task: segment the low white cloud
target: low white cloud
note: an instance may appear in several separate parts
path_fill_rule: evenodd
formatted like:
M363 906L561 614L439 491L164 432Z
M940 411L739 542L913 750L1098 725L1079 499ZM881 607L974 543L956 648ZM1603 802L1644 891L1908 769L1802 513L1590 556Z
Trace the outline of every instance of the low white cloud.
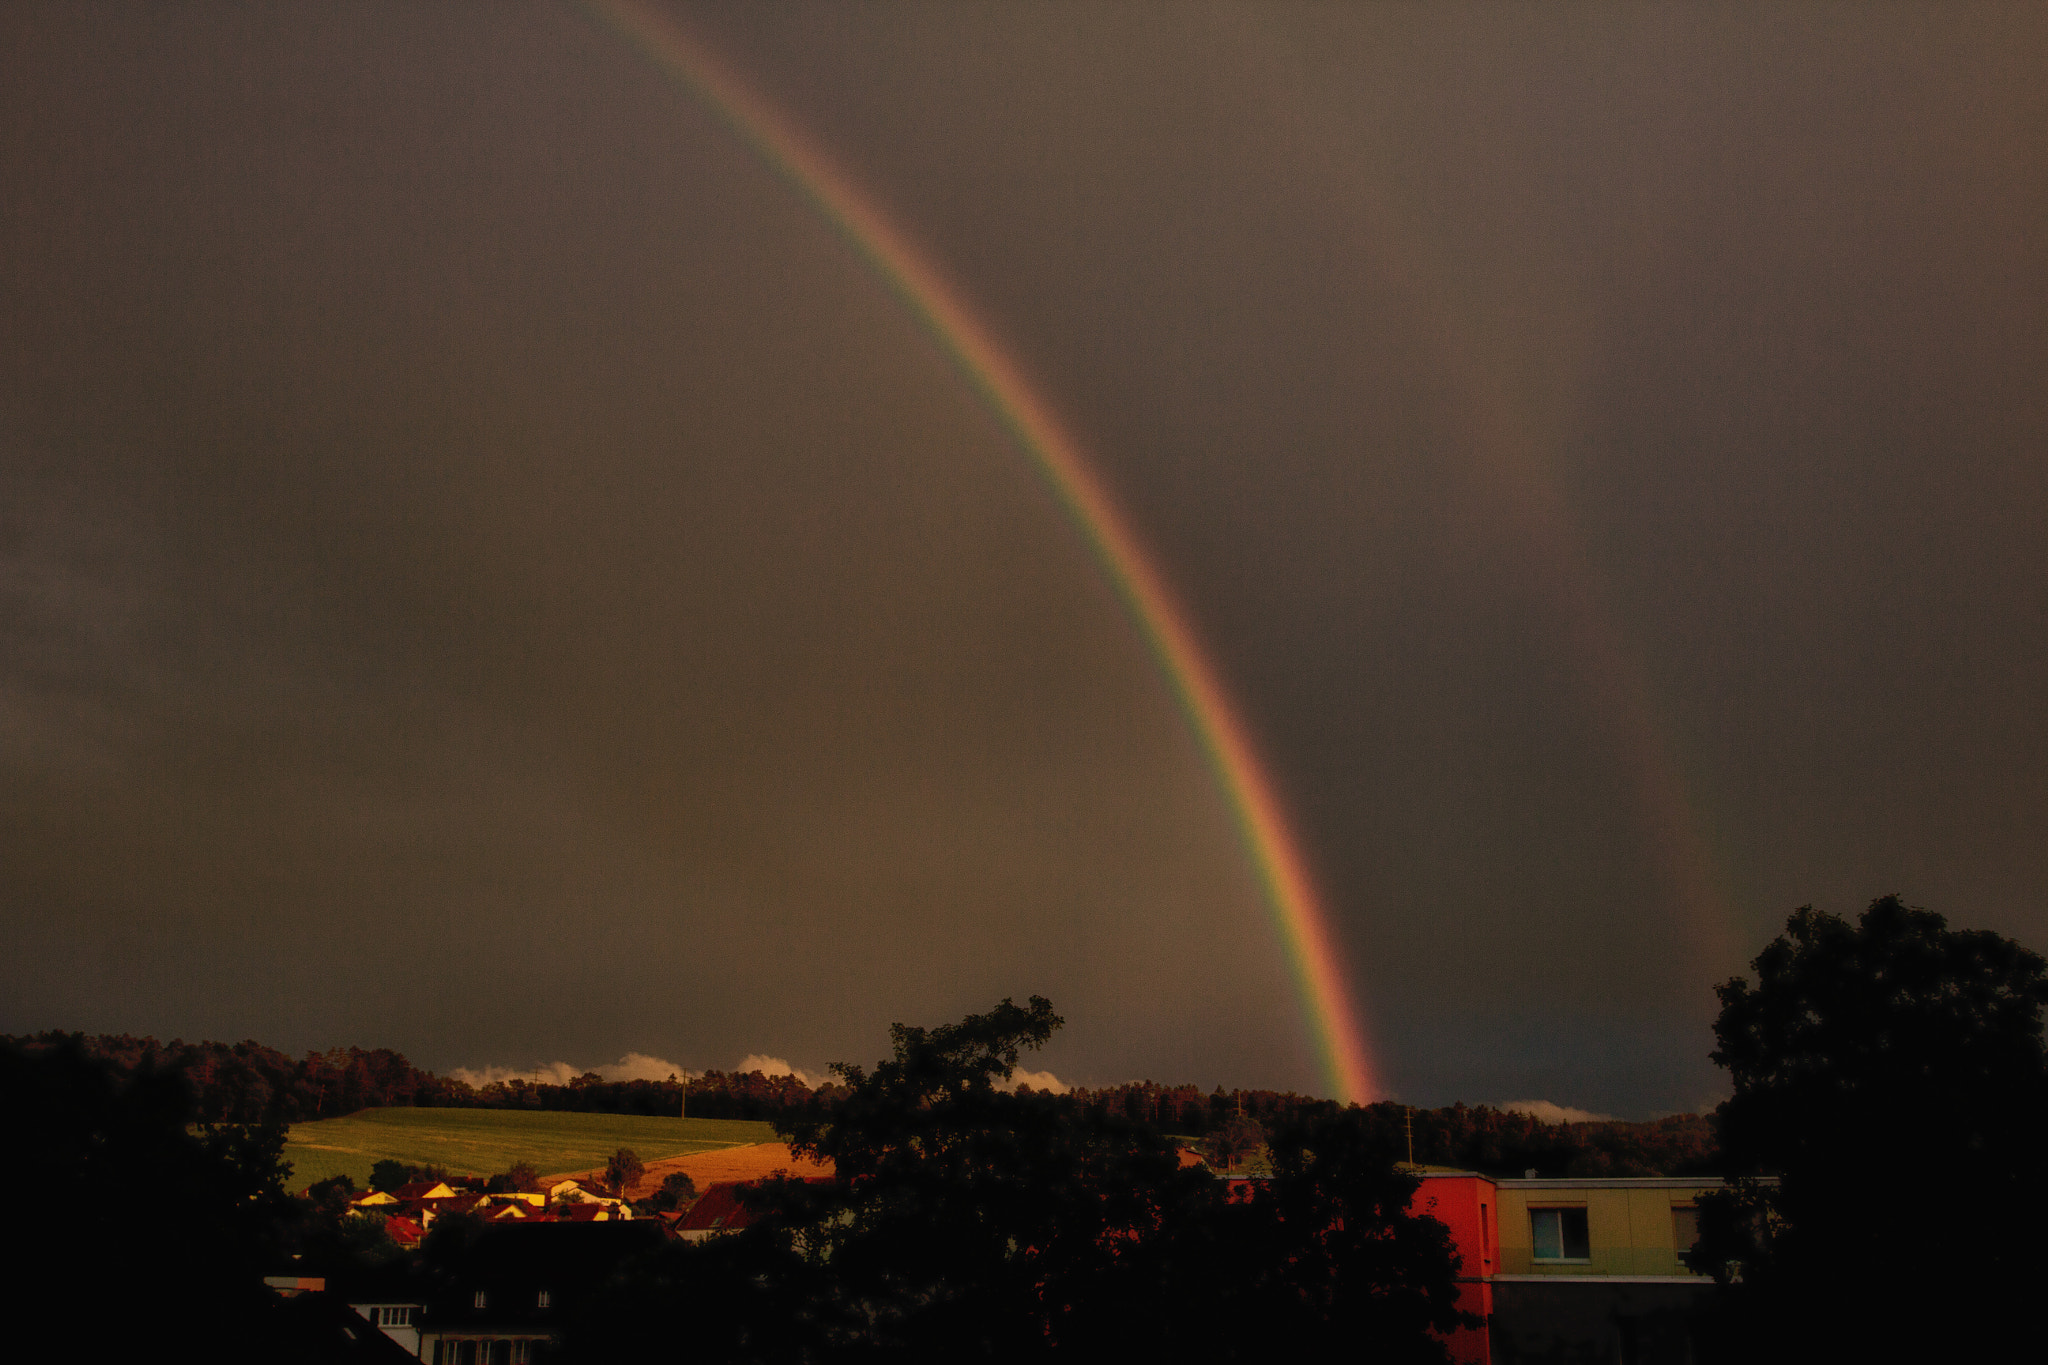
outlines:
M768 1076L791 1076L814 1090L829 1078L796 1068L784 1059L760 1054L749 1054L738 1064L736 1071L743 1074L759 1071Z
M1034 1072L1019 1068L1014 1070L1009 1081L998 1088L1012 1092L1028 1084L1033 1090L1059 1094L1067 1094L1070 1088L1049 1071Z
M1525 1115L1545 1124L1557 1124L1613 1121L1613 1116L1560 1105L1546 1100L1516 1100L1503 1103L1500 1107L1503 1111Z
M666 1080L671 1076L686 1079L697 1075L666 1059L631 1051L613 1063L590 1067L557 1061L524 1068L504 1066L452 1069L450 1078L477 1088L496 1083L519 1081L536 1084L567 1085L577 1077L593 1071L605 1081ZM814 1090L833 1078L796 1067L784 1058L756 1053L745 1056L733 1070L740 1075L757 1071L769 1076L791 1076ZM1068 1094L1069 1087L1050 1071L1017 1070L1003 1089L1013 1091L1023 1085L1055 1094Z
M597 1069L605 1079L614 1081L637 1080L663 1081L673 1076L683 1080L689 1073L672 1062L645 1054L629 1051L617 1063Z
M592 1067L577 1067L565 1062L546 1063L527 1068L488 1066L479 1069L457 1068L449 1073L451 1078L474 1087L517 1080L538 1084L566 1085L577 1077L593 1071L606 1081L667 1080L671 1075L683 1080L693 1074L674 1063L642 1053L629 1052L614 1063Z

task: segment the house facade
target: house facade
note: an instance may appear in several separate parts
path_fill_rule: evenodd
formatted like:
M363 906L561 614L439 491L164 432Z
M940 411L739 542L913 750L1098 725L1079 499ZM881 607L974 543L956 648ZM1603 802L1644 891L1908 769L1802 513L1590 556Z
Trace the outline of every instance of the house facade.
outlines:
M414 1358L420 1357L419 1323L424 1304L416 1300L396 1300L377 1302L356 1302L352 1300L349 1306Z
M600 1285L621 1262L660 1246L666 1231L653 1220L619 1222L553 1222L531 1227L487 1227L443 1288L429 1299L419 1321L419 1358L434 1365L530 1365L559 1331L563 1313Z

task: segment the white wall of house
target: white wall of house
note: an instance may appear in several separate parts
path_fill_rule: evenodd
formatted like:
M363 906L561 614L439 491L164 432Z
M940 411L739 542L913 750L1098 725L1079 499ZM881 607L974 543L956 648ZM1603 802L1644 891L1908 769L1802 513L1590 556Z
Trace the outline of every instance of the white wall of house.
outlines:
M386 1335L416 1357L420 1356L421 1336L417 1325L423 1310L423 1304L362 1303L350 1305Z

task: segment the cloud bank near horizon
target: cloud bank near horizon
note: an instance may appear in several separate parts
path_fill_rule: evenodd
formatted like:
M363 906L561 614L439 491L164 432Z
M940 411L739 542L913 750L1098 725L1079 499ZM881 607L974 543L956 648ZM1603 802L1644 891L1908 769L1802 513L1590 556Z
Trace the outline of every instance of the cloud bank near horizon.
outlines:
M562 1060L528 1067L486 1066L479 1068L453 1068L448 1074L451 1078L476 1088L518 1081L533 1084L567 1085L579 1076L592 1073L609 1082L640 1080L663 1081L673 1076L686 1079L702 1074L661 1058L630 1051L615 1062L594 1067L580 1067ZM793 1066L786 1058L750 1052L732 1070L739 1075L757 1071L769 1076L791 1076L813 1090L829 1081L831 1076ZM999 1088L1010 1092L1028 1084L1033 1090L1066 1095L1071 1088L1050 1071L1032 1071L1020 1068Z
M794 1067L785 1059L756 1053L747 1055L735 1068L736 1073L744 1074L759 1071L768 1076L792 1076L807 1086L814 1089L827 1081L830 1077Z
M1500 1108L1505 1112L1523 1114L1546 1124L1559 1124L1615 1121L1613 1115L1560 1105L1546 1100L1514 1100L1501 1103Z
M536 1084L566 1085L579 1076L593 1072L606 1081L665 1080L671 1077L686 1078L697 1074L664 1059L636 1052L628 1052L615 1062L594 1067L578 1067L563 1061L539 1064L529 1068L490 1066L479 1068L455 1068L448 1073L451 1078L477 1088L492 1084L520 1081Z
M1013 1091L1027 1085L1034 1090L1060 1094L1067 1094L1071 1088L1050 1071L1031 1071L1017 1067L1007 1083L1001 1084L998 1088L1007 1091Z

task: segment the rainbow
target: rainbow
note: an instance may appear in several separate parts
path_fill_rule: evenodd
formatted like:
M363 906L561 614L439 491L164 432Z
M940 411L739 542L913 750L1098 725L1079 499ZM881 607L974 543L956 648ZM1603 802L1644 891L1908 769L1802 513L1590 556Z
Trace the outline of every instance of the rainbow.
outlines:
M591 12L692 93L830 222L929 333L1020 447L1034 460L1077 523L1157 659L1234 815L1291 966L1327 1083L1342 1102L1366 1102L1378 1094L1366 1033L1353 1007L1335 935L1278 795L1245 725L1183 610L1073 437L951 282L798 128L674 22L638 0L588 0Z

